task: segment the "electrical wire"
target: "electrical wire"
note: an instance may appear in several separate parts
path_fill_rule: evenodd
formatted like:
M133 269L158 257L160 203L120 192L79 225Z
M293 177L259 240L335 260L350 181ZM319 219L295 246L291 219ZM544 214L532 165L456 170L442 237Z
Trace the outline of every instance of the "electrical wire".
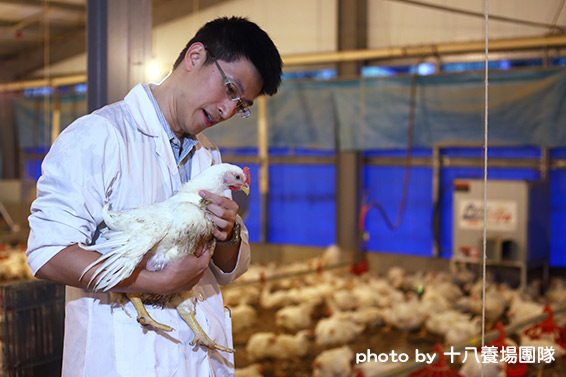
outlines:
M566 2L566 0L561 0L561 2L559 6L558 6L552 21L549 34L553 35L555 31L560 30L556 26L558 19L563 9Z
M476 17L485 17L485 15L480 12L476 12L463 9L448 7L416 0L388 0L391 1L425 7L453 13ZM516 19L504 16L491 15L489 19L505 22L528 26L551 29L551 31L557 31L560 33L566 32L566 26L558 25L557 27L556 22L552 24L532 21Z
M378 210L388 229L392 231L397 230L402 223L407 204L408 192L412 159L412 155L414 132L416 97L416 93L418 77L418 63L417 68L411 77L410 89L409 106L408 123L405 167L402 188L401 198L396 219L394 223L390 220L386 211L380 203L376 202L369 203L363 206L360 217L364 222L366 216L370 209L375 208ZM359 227L361 231L365 227L361 219Z
M43 30L43 36L44 34L43 42L44 78L48 83L51 77L50 66L50 24L48 16L50 7L47 0L42 1L43 12L46 16L41 21L39 25ZM52 95L49 94L48 88L43 95L43 120L42 139L44 145L51 145L51 127L53 126L51 123L51 102ZM50 88L54 91L58 89L55 86Z
M483 195L483 237L482 242L483 244L482 267L482 336L482 350L485 345L486 296L486 271L487 249L487 178L488 156L488 65L489 59L488 55L489 35L489 0L485 0L485 8L484 12L485 18L485 66L484 89L485 102L484 103L484 179L483 186L484 190ZM482 362L481 367L481 376L483 377L484 365Z

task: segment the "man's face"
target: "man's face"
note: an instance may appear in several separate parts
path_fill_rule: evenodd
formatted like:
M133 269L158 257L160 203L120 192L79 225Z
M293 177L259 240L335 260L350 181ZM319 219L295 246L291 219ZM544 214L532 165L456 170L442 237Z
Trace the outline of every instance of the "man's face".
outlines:
M235 115L238 110L239 102L231 100L228 95L225 80L220 70L222 70L226 78L239 92L242 105L251 106L261 89L262 82L256 69L250 61L241 59L233 62L217 61L219 68L215 63L204 65L205 55L201 55L200 60L195 63L190 72L184 76L180 83L179 95L175 102L177 118L177 122L171 125L173 131L177 136L188 135L194 136L207 128L212 126Z

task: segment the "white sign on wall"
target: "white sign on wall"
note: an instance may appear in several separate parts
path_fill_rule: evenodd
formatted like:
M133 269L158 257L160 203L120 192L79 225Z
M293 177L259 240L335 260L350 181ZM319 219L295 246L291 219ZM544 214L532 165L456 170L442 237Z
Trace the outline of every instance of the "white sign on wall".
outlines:
M518 206L516 201L492 200L488 200L486 204L487 214L487 230L496 231L517 231ZM460 229L482 229L484 216L484 204L482 200L468 199L458 201L456 224Z

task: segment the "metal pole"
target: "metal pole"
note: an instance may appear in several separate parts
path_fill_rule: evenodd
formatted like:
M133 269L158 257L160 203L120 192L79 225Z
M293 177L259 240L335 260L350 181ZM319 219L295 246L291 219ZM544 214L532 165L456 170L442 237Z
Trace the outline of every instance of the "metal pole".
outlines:
M61 111L60 98L58 91L58 87L52 87L53 97L52 123L51 134L51 143L52 145L60 132L61 115Z
M258 148L260 168L259 181L260 179L260 209L261 213L260 217L261 221L260 238L260 242L264 243L268 241L269 217L268 218L269 212L268 208L269 202L268 198L269 192L269 164L268 141L267 119L266 100L265 95L257 98L258 110Z
M107 83L107 62L108 58L107 49L107 33L108 23L107 19L108 13L108 0L88 0L87 3L87 112L89 113L107 104L107 94L108 90Z
M436 211L438 207L438 201L442 198L439 198L440 174L440 149L437 145L433 147L432 162L432 195L433 211ZM433 257L437 259L440 255L439 246L440 240L440 236L438 233L438 240L435 239L437 235L433 233ZM440 224L437 229L440 234ZM437 216L441 216L438 213Z
M296 55L283 57L283 61L285 66L334 62L358 61L406 57L438 56L440 55L470 53L475 52L482 52L485 47L485 41L475 42L452 43L415 46L385 47L387 48L353 50L355 49L332 52ZM489 40L489 45L490 51L502 51L521 50L548 47L556 47L566 45L566 36L549 36L545 37L540 37L494 40Z

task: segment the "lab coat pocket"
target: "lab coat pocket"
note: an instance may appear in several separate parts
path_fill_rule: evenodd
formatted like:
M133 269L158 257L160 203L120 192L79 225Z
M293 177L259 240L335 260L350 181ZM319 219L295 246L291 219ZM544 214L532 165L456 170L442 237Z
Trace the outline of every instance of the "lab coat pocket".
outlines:
M114 309L115 348L116 367L121 376L126 377L152 376L159 377L171 377L176 373L179 359L178 352L178 341L174 338L176 332L166 333L143 327L137 322L135 317L136 313L134 307L128 304L126 309L133 317L128 316L122 309ZM151 315L157 321L166 324L168 323L166 314L161 319L159 314L154 311Z

